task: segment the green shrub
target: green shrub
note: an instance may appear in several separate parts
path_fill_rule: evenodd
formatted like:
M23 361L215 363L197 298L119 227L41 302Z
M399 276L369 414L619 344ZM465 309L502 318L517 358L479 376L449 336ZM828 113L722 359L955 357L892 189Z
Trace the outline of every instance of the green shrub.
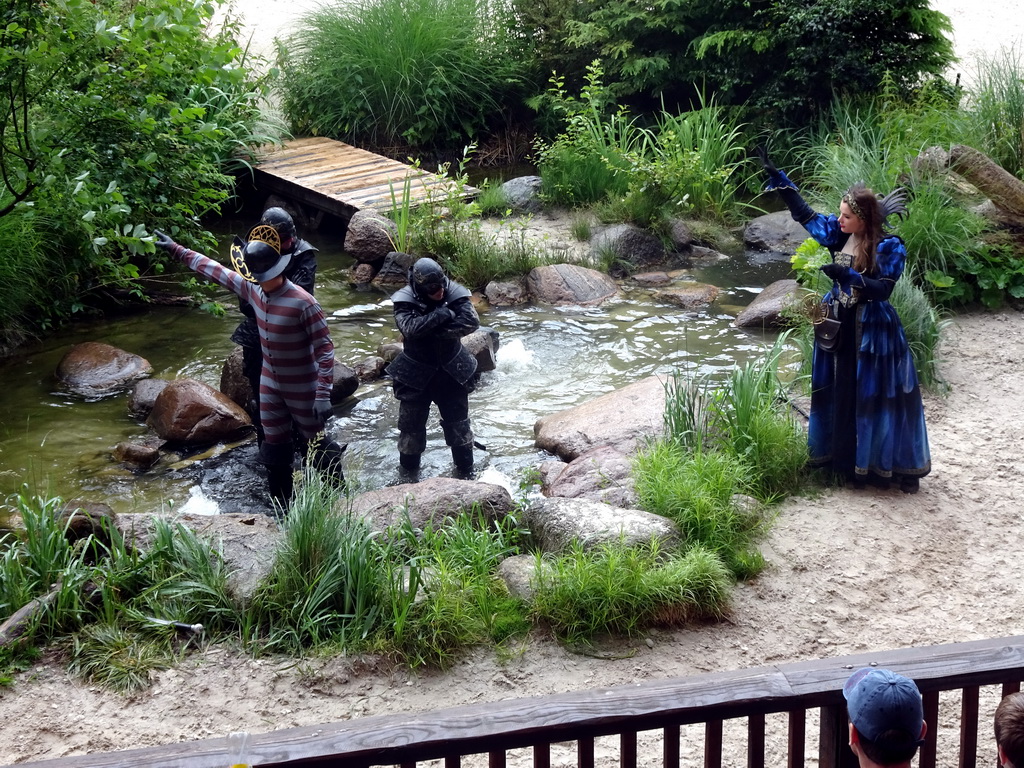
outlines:
M278 47L282 75L281 92L284 109L296 131L330 136L373 148L404 146L423 147L464 143L484 127L490 115L503 112L502 106L515 99L526 70L521 43L513 43L508 9L501 3L489 3L478 0L365 0L324 6L304 17L297 32Z
M142 5L114 0L73 0L48 4L15 0L0 32L0 83L8 97L0 111L0 169L7 188L0 196L0 218L20 215L44 242L35 260L47 259L54 278L46 283L47 296L36 312L44 324L87 307L90 302L127 292L140 296L139 278L161 274L169 260L147 239L154 225L174 234L187 233L196 244L214 245L214 237L200 228L200 218L219 209L233 185L231 173L246 166L241 154L276 135L264 122L259 104L266 84L249 77L244 54L233 38L239 26L230 20L220 29L210 28L215 6L186 0L150 0Z
M588 67L585 84L578 97L567 94L563 77L553 76L546 94L530 101L536 109L549 111L560 121L561 131L551 142L538 140L536 147L536 161L542 181L542 195L551 203L568 207L585 206L610 197L625 195L629 185L630 157L644 144L647 135L623 106L617 106L602 81L603 72L598 61Z
M257 649L279 653L301 654L305 648L331 643L344 646L366 639L375 628L380 616L388 569L381 560L368 520L349 511L347 503L312 470L307 470L303 482L299 484L288 514L282 522L283 541L269 574L255 594L249 607L247 640Z
M620 543L608 544L587 551L577 544L566 553L545 557L538 554L537 561L533 610L559 640L571 644L589 643L595 636L605 633L620 633L632 635L655 624L674 626L702 617L721 615L727 603L731 579L719 556L697 545L682 555L669 557L653 542L643 547L628 547Z

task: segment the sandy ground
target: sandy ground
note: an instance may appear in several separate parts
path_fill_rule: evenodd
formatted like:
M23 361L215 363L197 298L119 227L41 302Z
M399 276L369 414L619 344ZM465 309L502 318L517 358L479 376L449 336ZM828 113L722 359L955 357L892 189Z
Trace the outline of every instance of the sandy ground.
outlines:
M0 762L14 763L214 737L241 730L256 732L378 715L462 705L859 652L1024 634L1024 617L1016 561L1024 530L1020 499L1024 499L1022 365L1024 358L1024 315L1015 310L959 316L946 335L943 371L952 388L948 396L925 399L934 470L914 497L897 492L838 490L785 502L763 550L770 564L764 575L737 588L729 618L721 623L672 632L660 631L635 641L633 658L604 660L574 654L547 640L535 639L516 657L502 662L489 651L474 652L447 674L410 672L337 660L303 662L256 661L216 647L159 676L151 690L128 699L70 680L60 666L44 664L19 677L13 689L0 691ZM1021 44L1024 21L1000 0L936 0L932 5L953 18L957 53L964 58L999 45ZM238 0L237 6L258 50L268 50L274 35L315 4L309 0ZM955 739L956 716L944 701L939 726L941 739ZM683 751L690 764L701 763L696 747ZM952 766L955 755L940 748L940 763ZM982 722L991 718L991 695L982 710ZM571 755L555 755L555 765L570 764Z
M13 689L0 692L0 721L11 724L0 733L0 759L16 762L145 746L224 735L241 729L256 732L378 715L462 705L859 652L1024 634L1024 620L1016 562L1023 533L1024 468L1020 458L1024 425L1020 368L1024 355L1024 313L1009 310L960 316L950 328L944 348L944 374L953 389L946 397L928 396L926 406L934 468L916 496L892 491L839 489L785 502L763 550L770 564L763 576L737 587L729 619L680 631L656 631L629 644L632 658L605 660L575 654L548 640L534 638L519 656L502 662L486 649L471 653L448 673L415 673L338 659L301 662L250 659L216 647L159 676L151 690L127 699L69 679L61 667L45 664L20 677ZM940 738L954 740L958 724L952 711L940 718ZM982 723L990 722L991 709L982 711ZM952 744L942 765L953 762Z

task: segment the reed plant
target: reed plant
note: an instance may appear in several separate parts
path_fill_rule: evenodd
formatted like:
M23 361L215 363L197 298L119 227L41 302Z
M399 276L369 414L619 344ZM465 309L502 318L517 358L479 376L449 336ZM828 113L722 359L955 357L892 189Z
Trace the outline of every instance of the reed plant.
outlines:
M694 381L680 371L675 371L666 386L665 439L688 455L719 453L732 456L746 468L745 487L734 490L753 493L765 501L798 488L806 455L803 433L792 417L786 386L780 376L780 368L789 335L785 333L779 336L764 356L757 360L734 368L724 386L716 386L708 381Z
M941 376L939 349L943 332L950 322L943 312L932 304L925 292L910 279L902 279L897 281L890 298L890 302L900 318L908 344L911 350L921 385L927 389L940 392L948 386Z
M633 636L654 625L676 626L698 618L721 615L726 607L731 585L731 576L719 556L700 546L691 547L685 554L671 555L663 551L655 539L645 545L630 547L621 542L607 543L588 549L577 543L561 555L537 556L533 610L536 617L561 641L573 645L587 645L600 635L611 633Z
M502 113L504 106L514 100L529 69L520 45L514 44L508 23L509 5L478 0L362 0L358 2L325 5L303 17L296 32L279 45L278 56L282 74L281 91L284 110L296 130L343 139L373 148L446 146L467 140L484 127L491 115Z
M485 234L477 223L471 226L444 225L420 232L417 241L419 250L434 257L452 278L473 290L482 290L490 281L524 275L536 267L554 263L555 257L542 249L527 237L525 226L506 225L506 231L499 235Z
M391 655L411 667L424 666L447 667L464 648L488 641L499 644L529 631L530 625L525 603L511 596L495 573L500 560L518 552L522 533L514 517L489 522L477 507L452 518L430 524L421 530L414 528L407 516L383 536L384 560L388 565L390 575L384 615L372 643L374 649Z
M738 195L743 183L741 172L745 162L742 127L731 119L726 111L710 99L705 102L703 98L700 108L681 113L670 113L663 108L657 117L656 127L647 134L647 142L642 154L634 164L634 189L644 189L649 196L654 189L667 205L678 205L684 202L688 213L696 217L726 220L746 207Z
M1002 48L993 54L978 56L966 109L982 138L979 148L1006 170L1019 178L1024 178L1024 78L1024 61L1021 49L1015 46Z
M311 648L331 643L345 647L366 639L377 626L388 572L381 559L368 521L351 512L345 498L313 469L307 468L282 525L283 541L269 574L255 594L248 608L246 640L255 651L300 654Z

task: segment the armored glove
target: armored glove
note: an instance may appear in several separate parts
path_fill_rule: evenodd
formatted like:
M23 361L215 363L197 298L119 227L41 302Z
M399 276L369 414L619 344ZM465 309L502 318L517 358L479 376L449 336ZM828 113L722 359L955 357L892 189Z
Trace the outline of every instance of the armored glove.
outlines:
M333 406L329 400L321 399L316 399L313 404L313 408L314 414L321 424L325 424L329 418L333 415Z

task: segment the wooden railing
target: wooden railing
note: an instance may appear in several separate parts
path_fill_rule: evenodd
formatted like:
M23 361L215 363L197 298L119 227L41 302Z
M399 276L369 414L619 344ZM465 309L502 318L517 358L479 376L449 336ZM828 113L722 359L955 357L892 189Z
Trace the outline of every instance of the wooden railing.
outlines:
M780 743L785 756L777 763L797 768L805 764L809 722L818 721L817 760L820 768L845 768L856 764L847 744L847 721L841 687L853 670L874 664L914 678L923 694L928 735L919 757L919 767L994 765L995 751L990 739L979 745L979 729L991 734L991 722L979 722L979 692L987 685L986 698L993 701L1019 688L1024 676L1024 635L1008 638L880 652L649 682L635 685L505 701L420 713L407 713L268 732L250 737L249 763L266 768L305 768L315 766L414 766L424 761L441 760L446 768L478 763L497 768L513 763L545 768L552 764L552 748L573 750L577 766L700 765L711 768L739 762L722 748L737 748L722 727L745 723L745 763L750 768L766 765L767 722L785 718L787 734L771 733L772 743ZM54 768L227 768L232 762L226 737L138 750L60 759L21 765ZM940 693L959 700L958 732L940 726ZM945 748L939 761L936 738L959 744L958 755ZM703 758L692 758L694 740L703 741ZM682 748L692 755L683 760Z

